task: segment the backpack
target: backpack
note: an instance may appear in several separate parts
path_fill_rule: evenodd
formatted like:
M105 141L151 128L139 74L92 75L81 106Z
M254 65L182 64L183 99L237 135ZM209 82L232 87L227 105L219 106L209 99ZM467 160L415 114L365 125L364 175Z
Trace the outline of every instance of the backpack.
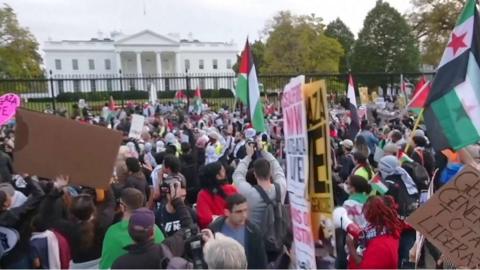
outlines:
M160 263L159 269L193 269L193 264L187 260L181 257L178 257L174 256L168 247L162 244L160 244L161 251L162 255L161 255L163 258Z
M260 228L264 241L267 253L280 253L283 249L284 245L287 241L292 228L289 209L288 205L282 204L281 199L280 187L276 182L274 184L276 195L275 201L272 201L262 187L258 186L253 186L259 193L263 200L267 205L263 219Z
M424 190L428 189L430 178L428 173L424 166L417 162L405 162L402 164L402 168L405 169L412 178L416 185L419 190Z
M407 217L418 208L420 200L420 193L416 193L411 195L409 194L405 185L399 175L392 175L387 177L385 181L388 187L388 191L385 195L391 195L395 200L398 206L398 212L399 216L403 219Z

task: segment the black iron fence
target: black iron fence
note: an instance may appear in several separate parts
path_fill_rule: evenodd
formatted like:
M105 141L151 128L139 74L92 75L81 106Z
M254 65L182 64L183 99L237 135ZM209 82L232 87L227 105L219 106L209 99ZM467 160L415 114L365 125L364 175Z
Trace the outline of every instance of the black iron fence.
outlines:
M85 75L58 75L50 73L47 78L23 79L0 79L0 94L12 92L22 96L22 106L32 110L40 111L53 110L72 110L72 106L82 99L94 110L99 110L112 96L119 106L129 102L148 102L150 93L155 92L160 102L169 102L174 101L176 91L184 89L187 96L192 97L195 89L201 88L203 99L213 107L225 106L232 107L235 103L234 92L236 80L236 75L232 73L224 74L145 74L141 75L127 74ZM408 94L421 77L426 76L429 80L434 73L353 73L356 89L360 87L368 87L369 92L375 92L379 95L397 95L400 90L400 83L403 79ZM261 96L267 96L269 101L277 102L284 87L295 74L260 74L258 79L262 89ZM348 82L348 74L338 74L316 73L314 74L305 74L306 82L321 80L325 80L327 87L328 95L333 99L345 95Z

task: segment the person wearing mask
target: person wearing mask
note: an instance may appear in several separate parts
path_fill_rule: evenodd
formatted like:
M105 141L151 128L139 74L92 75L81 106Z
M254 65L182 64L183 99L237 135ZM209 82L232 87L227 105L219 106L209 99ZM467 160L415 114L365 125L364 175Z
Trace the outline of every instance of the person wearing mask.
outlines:
M259 228L248 220L248 208L247 199L239 193L226 198L226 203L225 216L216 219L209 227L214 232L220 232L224 235L234 239L244 247L249 269L265 269L267 266L267 256L262 234Z
M202 167L199 174L200 184L201 191L198 193L197 204L197 215L200 228L205 228L216 218L223 215L226 203L225 198L231 195L237 193L237 189L234 186L227 183L226 171L223 165L219 162L213 162Z
M373 171L372 169L368 163L367 157L365 156L360 152L354 152L353 155L355 166L355 167L352 171L352 175L357 175L363 177L366 181L370 181L372 179L373 175Z
M357 175L351 175L346 182L346 189L349 196L347 200L343 203L343 207L345 208L350 219L362 228L365 228L367 225L363 212L363 207L369 197L371 190L370 184L362 177Z
M397 216L395 209L395 203L390 196L383 197L373 196L367 200L363 208L363 212L368 225L364 230L365 237L359 241L354 240L351 235L347 235L347 248L349 255L349 269L397 269L399 261L398 255L399 243L399 237L404 225ZM364 251L360 254L357 248L360 244Z
M182 229L181 224L180 216L177 212L173 204L174 197L171 196L170 187L172 183L175 187L179 186L178 190L179 194L176 194L176 198L180 199L184 202L187 196L187 191L185 179L181 178L174 179L166 180L165 184L163 184L161 188L161 192L166 198L166 202L161 205L159 209L155 213L155 222L159 228L160 227L167 237L171 236L178 231ZM196 214L191 208L187 206L187 209L191 219L196 223Z
M122 192L119 202L119 207L122 214L122 220L110 226L106 232L102 247L102 253L99 268L102 269L110 269L114 261L119 257L127 253L124 248L129 245L133 244L133 240L128 233L128 224L133 211L142 207L145 199L141 192L134 188L125 188ZM160 243L164 240L164 236L159 227L155 226L154 229L154 243Z
M255 160L253 164L253 173L257 181L258 186L263 189L272 201L276 201L276 197L277 189L280 189L281 199L282 204L285 200L286 194L286 179L283 170L278 162L272 154L263 149L261 143L257 143L257 148L261 153L262 158ZM248 167L251 162L254 151L253 145L250 144L246 146L247 156L241 160L233 175L233 180L235 185L238 189L239 193L246 197L250 207L249 216L249 220L254 224L261 227L261 225L267 204L263 200L260 194L255 187L250 184L247 180Z
M143 193L144 198L148 199L150 194L150 189L147 181L144 174L141 169L141 165L138 159L133 157L131 158L127 158L125 162L128 170L128 176L125 183L124 188L132 187L137 189L138 190Z

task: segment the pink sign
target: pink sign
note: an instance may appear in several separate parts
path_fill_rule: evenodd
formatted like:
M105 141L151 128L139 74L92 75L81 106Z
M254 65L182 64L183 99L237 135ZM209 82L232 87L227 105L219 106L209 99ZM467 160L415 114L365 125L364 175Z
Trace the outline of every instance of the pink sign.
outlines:
M21 100L19 96L15 94L12 93L8 93L3 95L0 97L0 125L3 125L15 116L16 109L20 106Z

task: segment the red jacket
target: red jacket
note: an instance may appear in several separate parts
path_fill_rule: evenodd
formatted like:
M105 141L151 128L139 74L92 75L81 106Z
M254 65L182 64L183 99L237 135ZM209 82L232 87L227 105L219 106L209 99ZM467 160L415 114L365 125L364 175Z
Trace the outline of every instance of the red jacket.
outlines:
M223 216L226 203L224 199L219 195L213 195L209 190L202 189L198 194L196 207L197 211L198 223L201 229L207 228L209 224L213 221L213 216ZM223 185L222 188L225 194L229 196L237 193L235 186L231 185Z
M384 236L379 236L369 241L365 251L364 250L363 258L360 264L356 265L353 261L351 256L349 262L349 269L398 269L398 257L399 239L394 237L390 235L382 235Z

